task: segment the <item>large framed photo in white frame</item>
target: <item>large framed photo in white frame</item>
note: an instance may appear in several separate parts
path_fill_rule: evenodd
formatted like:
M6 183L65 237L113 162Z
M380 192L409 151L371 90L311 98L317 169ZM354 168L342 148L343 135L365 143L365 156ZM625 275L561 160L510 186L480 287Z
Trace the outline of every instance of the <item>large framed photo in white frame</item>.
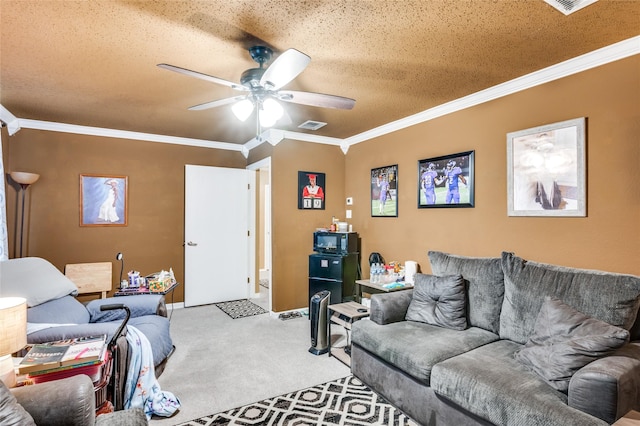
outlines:
M584 117L509 133L507 135L507 166L508 216L539 216L586 217L586 169L585 152L586 144L585 127L586 119Z

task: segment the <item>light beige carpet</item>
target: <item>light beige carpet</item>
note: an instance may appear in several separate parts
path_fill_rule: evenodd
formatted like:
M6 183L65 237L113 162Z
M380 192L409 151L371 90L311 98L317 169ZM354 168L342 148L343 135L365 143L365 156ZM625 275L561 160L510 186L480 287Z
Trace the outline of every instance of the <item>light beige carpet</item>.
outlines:
M308 352L310 345L310 321L305 317L282 321L268 313L234 320L212 304L193 308L175 309L171 321L171 333L176 349L159 381L162 390L170 391L180 399L181 409L171 418L153 417L151 424L173 425L288 393L348 376L351 370L335 358L326 355L316 356ZM333 339L338 345L344 343L344 337L339 328L334 326L332 330Z

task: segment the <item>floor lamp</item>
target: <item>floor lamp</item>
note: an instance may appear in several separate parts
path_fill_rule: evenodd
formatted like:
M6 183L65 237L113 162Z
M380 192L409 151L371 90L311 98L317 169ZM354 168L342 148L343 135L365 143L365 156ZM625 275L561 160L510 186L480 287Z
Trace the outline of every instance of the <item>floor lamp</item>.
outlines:
M11 178L21 186L21 210L20 233L20 251L18 257L22 257L23 251L24 223L25 205L25 193L28 187L39 179L40 175L34 173L24 172L11 172L10 174Z

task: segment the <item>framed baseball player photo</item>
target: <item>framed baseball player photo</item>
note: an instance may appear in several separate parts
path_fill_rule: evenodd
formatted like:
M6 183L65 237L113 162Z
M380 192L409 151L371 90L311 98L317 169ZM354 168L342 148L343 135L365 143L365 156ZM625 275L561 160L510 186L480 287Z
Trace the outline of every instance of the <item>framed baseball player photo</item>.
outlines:
M307 210L325 210L325 173L317 172L298 171L298 209Z
M453 154L420 160L418 164L418 208L441 208L474 207L474 151Z
M398 203L397 199L398 189L398 165L392 165L371 169L371 217L398 217Z

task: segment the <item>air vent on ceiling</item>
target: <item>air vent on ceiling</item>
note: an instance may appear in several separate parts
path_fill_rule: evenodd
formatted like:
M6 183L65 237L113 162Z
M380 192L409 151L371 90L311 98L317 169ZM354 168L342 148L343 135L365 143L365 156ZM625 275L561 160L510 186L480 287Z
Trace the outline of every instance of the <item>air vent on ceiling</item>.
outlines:
M307 120L307 121L299 125L298 128L309 130L313 130L314 131L319 129L327 124L327 123L317 121Z
M566 15L568 15L596 2L598 0L543 0L547 3Z

